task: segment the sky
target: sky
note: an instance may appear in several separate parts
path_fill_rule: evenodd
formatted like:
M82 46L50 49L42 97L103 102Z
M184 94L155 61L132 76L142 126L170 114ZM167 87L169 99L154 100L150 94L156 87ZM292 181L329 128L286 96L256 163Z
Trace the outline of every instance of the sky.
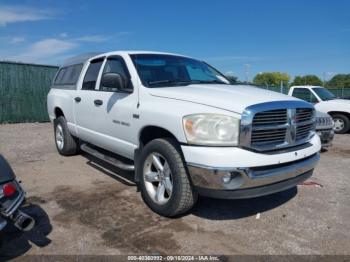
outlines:
M168 1L162 0L145 1L127 0L104 1L82 0L61 1L51 0L0 0L0 60L8 60L47 64L60 64L69 57L86 52L103 52L117 50L142 50L163 51L182 54L204 60L224 73L234 74L241 80L250 80L259 72L279 71L288 73L293 77L297 75L314 74L327 79L338 73L350 73L350 1L344 0L288 0L260 0L194 1L176 0Z

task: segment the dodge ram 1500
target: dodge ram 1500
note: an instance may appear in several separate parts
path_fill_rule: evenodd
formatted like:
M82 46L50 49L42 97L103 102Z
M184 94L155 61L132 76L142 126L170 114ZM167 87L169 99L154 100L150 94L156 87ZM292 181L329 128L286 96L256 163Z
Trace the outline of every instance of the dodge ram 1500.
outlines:
M184 56L157 52L116 51L92 56L82 56L71 59L62 65L53 81L47 100L48 114L54 125L55 142L59 153L66 156L76 154L81 149L122 169L134 171L134 178L140 189L143 199L152 210L164 216L175 216L186 212L193 206L199 194L217 198L248 198L261 196L288 189L309 178L319 159L319 153L321 146L319 137L315 132L315 111L313 105L299 99L278 93L243 85L231 85L224 75L205 62Z

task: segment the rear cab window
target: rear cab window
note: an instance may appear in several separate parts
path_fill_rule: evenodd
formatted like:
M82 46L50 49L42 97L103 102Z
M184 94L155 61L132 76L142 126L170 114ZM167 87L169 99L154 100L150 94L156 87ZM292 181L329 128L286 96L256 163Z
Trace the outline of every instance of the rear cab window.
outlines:
M83 65L81 64L76 64L78 65L73 65L66 67L61 68L57 74L57 75L54 81L54 87L57 88L69 88L71 87L75 88L75 86L80 76Z

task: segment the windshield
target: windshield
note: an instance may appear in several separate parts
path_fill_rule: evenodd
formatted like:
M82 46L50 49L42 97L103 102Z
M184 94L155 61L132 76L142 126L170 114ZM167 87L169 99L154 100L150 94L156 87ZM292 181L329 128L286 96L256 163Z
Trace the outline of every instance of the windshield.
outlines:
M321 100L325 101L334 99L336 98L335 95L325 88L320 87L318 88L313 88L313 91L319 96Z
M148 87L156 87L177 86L193 84L207 84L211 83L222 84L229 84L229 81L217 70L205 63L194 59L174 55L152 54L136 54L130 56L137 70L143 84Z

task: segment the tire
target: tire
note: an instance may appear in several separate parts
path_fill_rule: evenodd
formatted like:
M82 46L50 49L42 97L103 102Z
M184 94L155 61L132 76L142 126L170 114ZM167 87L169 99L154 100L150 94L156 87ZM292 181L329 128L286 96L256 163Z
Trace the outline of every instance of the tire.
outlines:
M54 120L54 134L56 147L60 155L67 156L76 155L79 151L79 149L78 144L79 146L78 140L71 135L68 128L67 123L64 117L60 116Z
M143 149L138 160L137 167L138 176L140 181L139 185L140 187L142 197L144 201L152 210L160 215L167 217L173 217L183 214L191 209L197 200L197 192L194 191L188 176L184 163L181 152L176 141L172 139L155 139L147 144ZM160 171L155 167L160 166L155 163L159 163L163 165L163 172ZM157 158L160 162L153 159ZM157 173L157 177L153 175ZM170 188L169 180L171 184Z
M347 133L350 129L350 122L349 118L345 115L341 114L333 114L332 117L335 124L334 130L336 134L342 134Z
M2 247L4 242L3 239L4 237L2 231L0 231L0 250Z

